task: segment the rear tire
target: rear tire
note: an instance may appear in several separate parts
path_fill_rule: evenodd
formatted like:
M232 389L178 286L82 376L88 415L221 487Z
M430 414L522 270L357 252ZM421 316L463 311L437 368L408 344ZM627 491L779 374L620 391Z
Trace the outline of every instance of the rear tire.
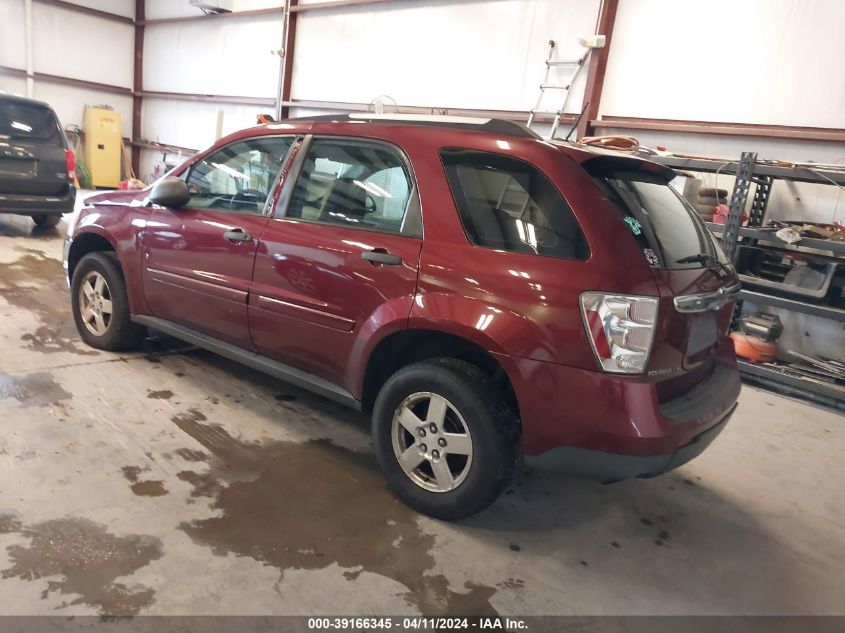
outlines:
M124 350L134 347L142 341L146 334L146 328L131 322L128 298L123 274L118 261L112 253L95 252L85 255L75 267L71 287L72 312L78 332L85 343L95 348L111 351Z
M31 216L35 224L39 227L56 227L62 219L62 216L58 214L36 214Z
M458 520L477 513L495 500L510 482L514 472L519 450L519 435L516 416L501 395L501 390L490 377L474 365L452 358L438 358L412 364L398 371L383 386L376 400L372 420L372 433L376 456L388 482L400 498L419 512L444 520Z

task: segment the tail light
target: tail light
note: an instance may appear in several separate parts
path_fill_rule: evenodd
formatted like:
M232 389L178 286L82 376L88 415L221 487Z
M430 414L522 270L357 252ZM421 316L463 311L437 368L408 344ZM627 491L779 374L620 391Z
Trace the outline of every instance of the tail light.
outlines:
M645 369L653 342L658 310L658 299L653 297L631 296L591 292L581 294L580 302L585 325L592 348L602 369L607 372L637 374L642 373Z
M76 163L75 152L71 149L65 149L64 151L66 162L67 177L71 182L75 180L76 176L75 171Z

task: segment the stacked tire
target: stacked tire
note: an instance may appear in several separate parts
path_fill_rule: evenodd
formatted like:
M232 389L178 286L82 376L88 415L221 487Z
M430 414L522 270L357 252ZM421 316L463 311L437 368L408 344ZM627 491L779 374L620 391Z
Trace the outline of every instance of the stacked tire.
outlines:
M697 197L693 205L702 220L709 222L713 222L713 216L716 212L719 204L727 204L727 190L716 188L706 187L699 189Z

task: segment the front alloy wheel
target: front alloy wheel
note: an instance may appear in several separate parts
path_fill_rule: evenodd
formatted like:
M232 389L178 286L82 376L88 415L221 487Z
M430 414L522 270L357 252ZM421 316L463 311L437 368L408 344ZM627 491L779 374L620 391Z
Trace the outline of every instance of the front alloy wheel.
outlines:
M417 392L407 397L397 409L393 417L392 430L393 449L395 456L406 475L416 484L426 490L440 493L449 491L461 485L472 467L473 447L470 432L460 413L445 397L429 392Z
M113 252L93 252L83 256L72 271L71 294L72 312L77 329L83 341L94 348L112 351L130 349L139 343L145 335L145 328L132 322L126 288L126 284L119 261Z
M111 322L113 307L110 289L106 280L103 275L96 271L90 271L84 278L79 288L79 302L81 318L84 325L92 334L99 337L105 335Z

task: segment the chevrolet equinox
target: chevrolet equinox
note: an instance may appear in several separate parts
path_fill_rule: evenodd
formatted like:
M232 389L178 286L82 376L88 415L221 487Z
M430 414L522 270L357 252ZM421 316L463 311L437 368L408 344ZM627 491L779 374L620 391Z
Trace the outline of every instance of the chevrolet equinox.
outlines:
M740 385L729 328L739 284L734 270L694 210L669 185L674 171L638 158L545 141L522 125L502 120L355 114L283 121L231 134L143 191L102 192L87 198L64 246L75 323L84 342L105 351L131 348L151 327L372 415L372 438L378 462L394 492L418 511L447 520L469 516L491 503L509 483L520 455L542 455L569 472L606 481L659 475L696 457L721 431L736 406Z

